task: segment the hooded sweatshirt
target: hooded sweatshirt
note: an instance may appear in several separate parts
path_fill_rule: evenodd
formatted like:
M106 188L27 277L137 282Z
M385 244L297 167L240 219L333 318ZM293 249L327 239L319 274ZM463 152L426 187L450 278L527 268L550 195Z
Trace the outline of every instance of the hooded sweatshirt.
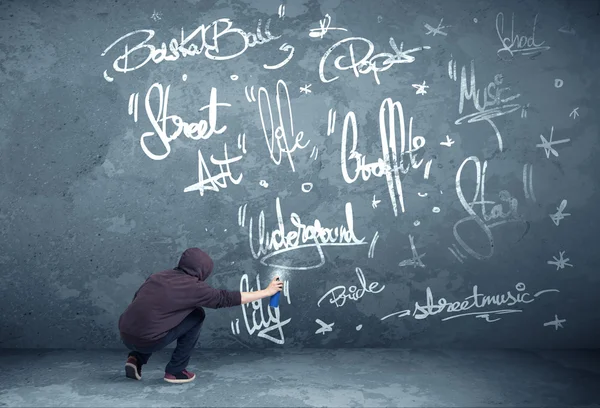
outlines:
M241 305L241 293L237 291L229 291L212 288L205 281L213 271L213 262L209 255L198 248L189 248L182 255L176 268L152 274L141 286L135 294L132 302L123 313L119 320L119 329L123 340L138 347L148 347L156 344L173 328L179 324L186 316L197 308L205 307L214 309Z

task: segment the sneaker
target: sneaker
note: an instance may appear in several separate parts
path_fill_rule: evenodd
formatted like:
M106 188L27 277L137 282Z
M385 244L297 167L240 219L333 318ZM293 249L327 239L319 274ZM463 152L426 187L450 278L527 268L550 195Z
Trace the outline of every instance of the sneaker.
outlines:
M184 369L180 372L176 374L165 373L164 380L171 383L185 383L193 381L195 379L196 375Z
M125 367L126 377L133 379L140 380L141 380L141 365L135 357L131 356L129 356L126 362Z

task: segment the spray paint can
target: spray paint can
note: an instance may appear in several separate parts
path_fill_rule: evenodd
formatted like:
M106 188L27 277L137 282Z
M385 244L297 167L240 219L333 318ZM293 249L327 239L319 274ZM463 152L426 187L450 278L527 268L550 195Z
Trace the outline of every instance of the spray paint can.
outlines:
M269 304L270 306L275 308L279 307L279 303L280 297L281 292L279 290L278 292L270 297L270 301ZM275 280L279 281L280 279L278 278Z

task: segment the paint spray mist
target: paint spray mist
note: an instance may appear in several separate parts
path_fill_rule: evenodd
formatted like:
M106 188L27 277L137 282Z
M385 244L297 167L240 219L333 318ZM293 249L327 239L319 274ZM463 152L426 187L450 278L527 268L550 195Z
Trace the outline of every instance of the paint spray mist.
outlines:
M281 291L278 291L278 292L270 297L270 301L269 304L271 307L278 308L281 294ZM275 274L280 275L275 280L280 281L282 276L285 272L284 270L277 270Z

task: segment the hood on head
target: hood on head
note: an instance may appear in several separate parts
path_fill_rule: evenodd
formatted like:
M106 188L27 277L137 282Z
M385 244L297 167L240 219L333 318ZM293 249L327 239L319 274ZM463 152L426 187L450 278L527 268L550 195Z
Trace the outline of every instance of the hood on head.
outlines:
M194 276L203 281L209 277L213 269L213 262L209 255L200 249L198 248L189 248L183 252L178 264L177 269L181 270L189 275Z

